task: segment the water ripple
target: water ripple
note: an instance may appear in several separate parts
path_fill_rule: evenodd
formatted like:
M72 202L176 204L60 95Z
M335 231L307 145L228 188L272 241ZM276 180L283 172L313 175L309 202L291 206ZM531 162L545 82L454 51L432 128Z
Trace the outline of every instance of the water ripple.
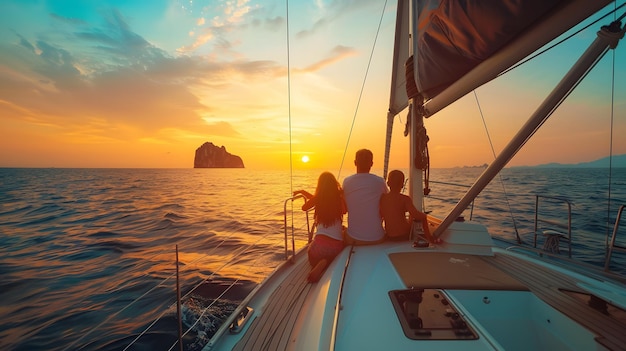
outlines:
M118 169L0 169L0 297L3 303L0 325L0 350L61 350L72 344L71 349L121 350L163 312L168 311L151 331L134 345L134 349L164 350L174 342L176 328L175 311L169 310L175 300L175 249L178 245L182 290L186 293L197 287L184 303L184 316L187 326L230 284L237 283L225 299L216 302L186 344L188 350L198 349L239 301L283 259L283 201L291 195L288 172L273 171L186 169L182 170ZM576 256L585 261L600 264L604 234L607 220L606 184L600 183L598 172L539 171L522 169L502 171L510 202L503 200L503 187L499 184L490 185L476 200L472 216L486 221L495 236L513 238L511 212L516 215L516 223L526 242L532 242L534 193L557 195L566 190L573 191L576 237L573 249ZM437 217L443 217L462 195L467 188L449 189L432 183L432 197L426 198L427 210ZM471 184L472 179L467 170L431 170L431 179L438 177L448 182ZM626 198L626 170L613 173L613 212ZM295 175L293 187L313 191L318 172L308 171ZM297 223L294 227L303 228L306 223ZM470 218L469 209L463 216Z

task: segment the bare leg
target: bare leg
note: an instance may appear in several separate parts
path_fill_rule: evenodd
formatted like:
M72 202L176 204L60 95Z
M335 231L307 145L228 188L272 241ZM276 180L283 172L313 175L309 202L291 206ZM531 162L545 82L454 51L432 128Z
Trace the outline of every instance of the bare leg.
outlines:
M313 283L318 282L321 277L321 276L325 271L328 265L328 261L326 259L322 259L317 263L315 267L313 267L309 274L307 278L308 282Z

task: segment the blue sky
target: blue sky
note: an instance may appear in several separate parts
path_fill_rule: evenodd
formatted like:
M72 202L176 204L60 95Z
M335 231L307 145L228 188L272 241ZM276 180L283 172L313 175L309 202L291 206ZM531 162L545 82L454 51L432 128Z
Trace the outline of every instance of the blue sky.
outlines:
M252 168L286 167L290 150L298 160L303 154L311 157L307 167L338 168L345 151L349 164L354 150L365 146L374 150L377 164L381 164L390 78L395 2L388 2L359 109L355 109L385 1L290 1L288 17L285 1L40 1L6 0L0 3L0 140L0 167L192 167L194 150L206 141L225 146ZM539 151L539 157L523 151L515 158L513 164L588 161L609 155L608 134L596 128L607 125L608 111L595 102L606 104L610 90L606 83L612 66L609 56L560 112L572 118L548 122L548 132L538 134L529 144L530 151ZM547 57L548 69L530 64L513 73L511 78L496 81L476 90L497 153L539 100L538 94L555 85L557 72L574 57L570 50L590 41L595 29L579 35L573 43ZM434 168L488 163L492 157L474 95L470 94L444 113L427 121ZM626 153L626 142L618 139L625 134L624 42L616 51L617 71L613 153ZM401 167L407 164L406 139L401 136L405 117L400 117L393 134L392 166ZM502 91L530 99L522 104L502 97ZM552 131L573 126L570 136L558 136ZM287 54L287 28L289 28L289 58ZM351 129L353 134L347 149L346 142Z

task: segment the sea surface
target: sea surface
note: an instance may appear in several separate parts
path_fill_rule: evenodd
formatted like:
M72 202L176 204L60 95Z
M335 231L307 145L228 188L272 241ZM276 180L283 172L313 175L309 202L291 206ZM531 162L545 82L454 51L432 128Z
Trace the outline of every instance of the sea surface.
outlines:
M300 248L306 241L306 220L300 208L303 200L286 201L293 190L305 189L313 193L319 171L261 171L241 169L0 169L0 350L175 350L178 328L176 309L176 253L178 249L179 275L185 350L199 350L246 294L285 259L285 231L296 234L296 243ZM572 205L572 256L593 265L604 265L605 245L620 205L626 204L626 169L571 169L513 168L504 170L464 213L463 218L487 225L493 236L513 241L518 237L530 246L534 244L535 195L564 198ZM424 202L425 210L442 219L483 170L473 168L431 169L431 192ZM542 208L556 209L567 208L567 202L542 200ZM625 268L624 255L617 254L612 266L616 271ZM626 245L626 232L622 231L620 245ZM559 220L567 222L567 210Z

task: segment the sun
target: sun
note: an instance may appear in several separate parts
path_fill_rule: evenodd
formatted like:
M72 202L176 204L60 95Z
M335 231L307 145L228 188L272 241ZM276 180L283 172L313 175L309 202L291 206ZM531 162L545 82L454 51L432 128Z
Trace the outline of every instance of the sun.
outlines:
M302 162L304 163L308 163L309 161L310 160L308 155L303 155L301 159Z

